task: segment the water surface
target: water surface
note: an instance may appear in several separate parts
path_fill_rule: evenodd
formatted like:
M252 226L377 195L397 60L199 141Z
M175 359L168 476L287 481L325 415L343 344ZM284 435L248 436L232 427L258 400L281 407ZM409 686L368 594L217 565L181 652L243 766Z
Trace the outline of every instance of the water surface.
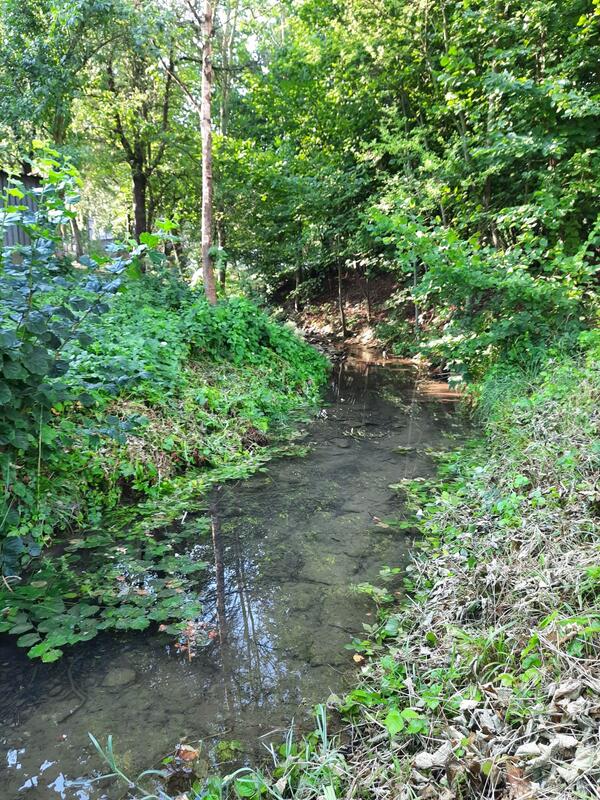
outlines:
M356 668L346 644L375 618L369 599L353 588L361 582L377 580L380 567L406 564L411 537L387 527L385 521L402 513L401 502L389 486L402 478L431 474L433 466L426 449L448 449L461 426L451 395L435 384L416 385L414 369L408 364L349 359L333 371L328 404L306 430L301 441L311 448L305 457L274 460L265 472L243 482L230 483L215 491L211 501L212 521L197 538L194 554L212 563L198 583L211 643L190 660L164 633L101 637L76 647L57 664L32 664L9 637L0 638L0 800L96 800L122 797L123 788L110 783L88 783L103 765L89 743L88 730L101 740L113 733L115 749L126 772L133 775L156 763L180 741L203 742L207 770L215 766L215 744L222 739L239 741L238 760L255 758L262 742L279 741L292 721L307 721L312 705L343 689ZM184 525L199 526L189 517Z

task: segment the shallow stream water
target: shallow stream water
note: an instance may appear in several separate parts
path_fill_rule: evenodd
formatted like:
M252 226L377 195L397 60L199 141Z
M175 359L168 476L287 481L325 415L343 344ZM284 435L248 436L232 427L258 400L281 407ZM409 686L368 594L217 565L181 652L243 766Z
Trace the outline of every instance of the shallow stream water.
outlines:
M156 764L180 741L203 742L207 770L214 767L216 742L237 740L236 760L253 759L264 743L281 740L291 723L305 724L313 705L344 689L356 667L346 646L375 616L368 596L354 590L357 583L377 580L380 567L406 564L411 537L387 526L384 520L402 515L401 501L389 486L403 478L430 475L434 464L426 451L450 448L463 427L452 403L456 398L440 384L417 384L414 368L401 362L382 362L364 357L349 359L334 369L327 406L305 430L302 442L310 447L307 456L274 460L265 471L244 482L227 483L212 496L214 536L203 534L196 545L198 555L213 565L198 585L213 640L190 661L161 633L101 637L76 647L56 664L32 664L8 636L0 639L0 800L111 800L122 796L123 788L109 782L90 783L89 778L104 768L88 740L88 730L102 742L111 733L120 765L131 775Z

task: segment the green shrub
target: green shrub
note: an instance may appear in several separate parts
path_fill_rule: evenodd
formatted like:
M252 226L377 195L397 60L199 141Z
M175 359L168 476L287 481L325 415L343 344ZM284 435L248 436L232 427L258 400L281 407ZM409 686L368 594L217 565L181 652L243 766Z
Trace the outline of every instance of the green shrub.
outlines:
M5 380L0 384L0 464L4 478L0 510L0 564L5 580L0 589L0 632L14 633L31 656L50 661L60 657L63 647L87 639L108 628L141 630L157 622L169 633L180 637L199 614L196 573L206 566L184 558L186 537L198 537L198 528L154 536L154 532L199 503L213 482L249 475L269 457L267 432L291 413L314 402L327 372L326 361L312 348L244 298L234 298L213 307L174 276L162 254L149 249L151 243L118 245L116 256L99 263L83 257L73 264L61 254L61 225L73 216L68 205L76 200L77 174L49 159L47 183L36 193L37 211L4 202L3 222L23 227L32 243L4 251L0 278L0 365ZM15 184L5 198L20 197L24 190ZM60 555L47 551L50 542ZM147 272L138 269L143 258Z
M568 254L561 242L551 248L545 239L523 233L512 246L502 249L482 244L477 236L465 238L449 227L427 225L423 220L400 213L387 215L378 212L375 216L375 230L382 241L395 247L398 271L415 278L411 296L420 313L419 347L431 360L452 372L471 380L485 374L495 363L518 364L546 357L556 339L576 347L578 334L586 323L594 304L594 281L598 269L594 256L600 222L596 223L587 239L573 252ZM399 325L399 337L407 333Z

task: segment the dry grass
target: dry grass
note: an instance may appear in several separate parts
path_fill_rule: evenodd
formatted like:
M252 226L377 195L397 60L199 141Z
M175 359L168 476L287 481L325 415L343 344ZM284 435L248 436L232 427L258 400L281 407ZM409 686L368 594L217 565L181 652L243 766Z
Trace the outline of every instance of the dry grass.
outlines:
M386 654L394 659L394 669L381 657L364 668L363 687L385 695L385 708L361 706L358 720L352 727L347 760L353 779L345 790L344 797L403 798L590 798L600 796L600 647L596 626L600 631L599 472L600 391L596 375L589 370L584 377L571 376L571 391L559 396L552 385L528 402L511 402L490 424L487 443L458 482L426 499L425 548L414 560L412 575L415 592L399 611L384 614L399 621L399 635L382 643ZM427 733L390 737L384 724L386 707L412 708L427 719ZM434 683L442 687L435 709L428 703ZM402 678L387 692L391 673ZM565 380L565 373L547 380Z

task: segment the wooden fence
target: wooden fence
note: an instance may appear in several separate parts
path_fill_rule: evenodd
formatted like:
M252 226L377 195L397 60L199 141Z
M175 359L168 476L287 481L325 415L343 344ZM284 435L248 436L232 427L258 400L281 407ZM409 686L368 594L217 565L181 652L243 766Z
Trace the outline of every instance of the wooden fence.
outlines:
M25 245L29 244L29 238L26 233L16 226L9 226L4 232L2 247L8 247L18 245ZM28 189L36 188L39 184L39 179L31 175L20 175L19 180ZM2 196L9 183L9 175L0 169L0 208L3 202ZM15 204L27 205L30 210L34 211L36 206L34 198L27 196L22 199L15 200Z

